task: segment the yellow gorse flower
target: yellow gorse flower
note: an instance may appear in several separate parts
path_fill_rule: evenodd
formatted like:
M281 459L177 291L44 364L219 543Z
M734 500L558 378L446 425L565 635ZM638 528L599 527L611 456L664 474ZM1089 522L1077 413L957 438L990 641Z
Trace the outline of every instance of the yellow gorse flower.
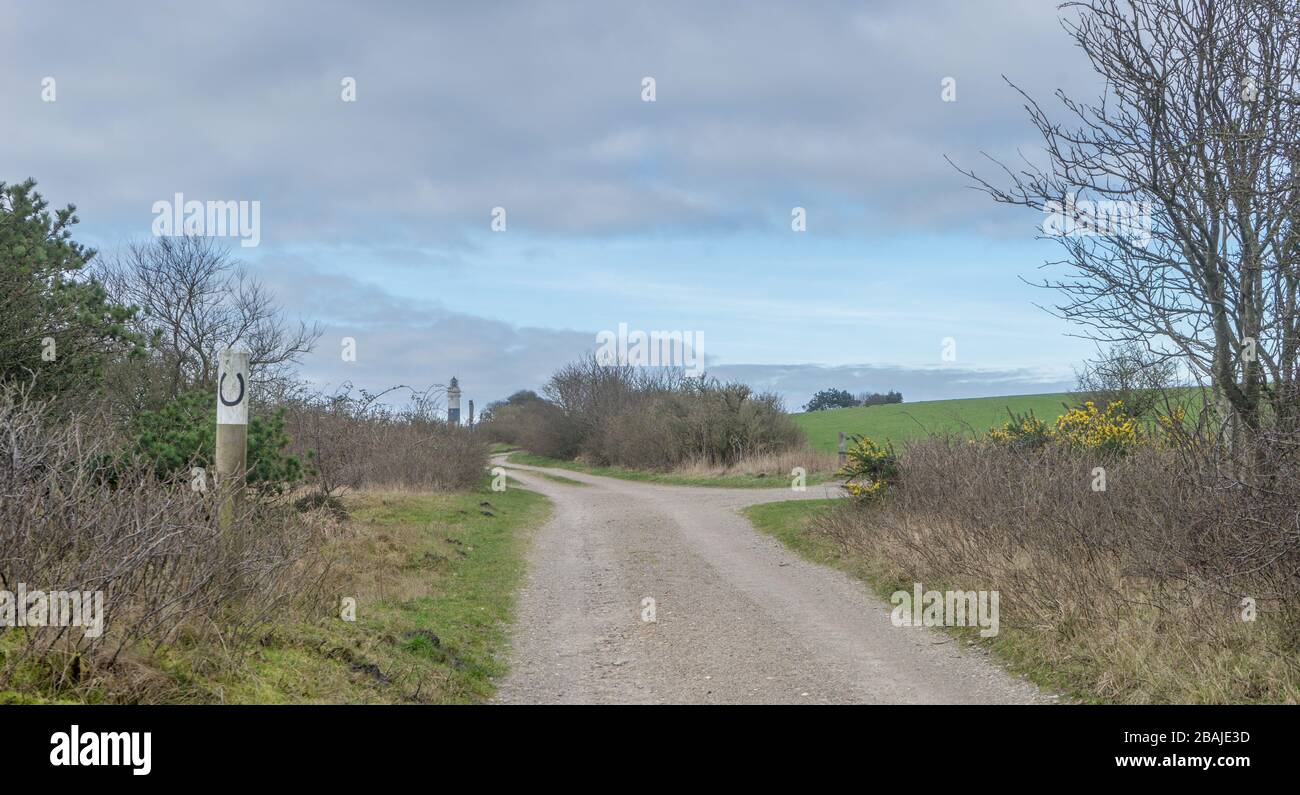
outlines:
M1080 408L1076 408L1057 418L1052 435L1054 439L1068 446L1089 449L1106 448L1114 450L1124 450L1140 444L1143 440L1141 428L1134 419L1124 414L1122 410L1122 402L1116 401L1109 404L1105 410L1100 410L1092 401L1088 401Z
M898 477L898 457L892 445L888 443L882 446L866 437L854 437L853 444L846 452L846 463L840 473L848 478L843 487L852 495L864 499L875 499L883 496L889 483Z
M986 438L999 443L1035 446L1054 443L1077 449L1123 452L1149 440L1139 422L1125 413L1121 401L1110 402L1103 410L1093 402L1088 401L1058 417L1053 425L1049 426L1031 413L989 431ZM1182 422L1183 413L1180 408L1168 422Z

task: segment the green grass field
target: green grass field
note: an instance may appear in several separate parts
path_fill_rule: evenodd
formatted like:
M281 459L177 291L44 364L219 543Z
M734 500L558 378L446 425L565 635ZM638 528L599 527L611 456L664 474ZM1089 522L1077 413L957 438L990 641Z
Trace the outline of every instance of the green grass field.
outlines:
M880 443L886 440L901 442L938 432L967 433L981 433L1008 421L1008 409L1018 414L1031 410L1040 419L1049 422L1064 413L1063 404L1070 401L1067 393L944 400L839 409L793 414L792 418L804 429L812 447L832 452L836 449L839 432L865 435Z

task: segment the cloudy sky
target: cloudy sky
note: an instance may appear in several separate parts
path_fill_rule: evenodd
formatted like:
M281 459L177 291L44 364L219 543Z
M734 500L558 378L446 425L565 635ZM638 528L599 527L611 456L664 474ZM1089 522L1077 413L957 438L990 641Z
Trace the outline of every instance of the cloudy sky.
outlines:
M1077 96L1096 95L1095 78L1062 33L1054 3L1037 0L972 2L446 3L417 2L23 3L0 0L0 182L34 177L51 203L78 205L80 239L105 251L152 235L155 202L171 199L260 201L260 244L235 249L292 314L322 321L328 330L305 368L317 382L426 386L456 375L477 405L541 383L558 365L594 348L597 332L619 328L701 332L710 373L778 390L794 408L820 387L901 391L908 400L1053 391L1068 385L1073 367L1093 349L1035 303L1051 304L1052 295L1026 284L1056 251L1034 237L1042 218L993 204L943 159L989 171L979 154L1035 157L1038 142L1005 75L1044 101L1057 87ZM357 340L357 361L339 356L344 336ZM806 208L807 231L790 229L794 207ZM490 228L496 207L505 208L505 232ZM955 80L956 102L942 100L942 81ZM945 337L955 341L955 361L941 358ZM643 101L645 77L654 78L655 102ZM344 78L355 80L355 101L344 101Z

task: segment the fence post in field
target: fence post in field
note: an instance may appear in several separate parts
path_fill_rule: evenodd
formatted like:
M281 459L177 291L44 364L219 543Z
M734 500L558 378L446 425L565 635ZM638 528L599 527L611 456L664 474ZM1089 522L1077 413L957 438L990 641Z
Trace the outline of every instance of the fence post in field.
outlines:
M841 431L838 435L838 461L841 468L846 464L846 440L845 433Z
M218 523L222 529L229 527L240 506L247 464L248 420L249 353L227 349L219 352L218 363L216 448L215 454L216 484L222 495L218 511Z

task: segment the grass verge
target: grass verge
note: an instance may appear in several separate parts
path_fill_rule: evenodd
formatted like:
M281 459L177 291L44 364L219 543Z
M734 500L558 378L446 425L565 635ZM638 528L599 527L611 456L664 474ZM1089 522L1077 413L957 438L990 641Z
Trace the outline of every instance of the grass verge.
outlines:
M838 499L811 499L807 500L793 500L760 504L747 507L742 512L756 529L776 538L804 558L815 563L845 569L853 562L845 556L837 544L828 539L807 533L809 526L814 519L842 501Z
M236 682L220 683L223 700L235 702L468 703L485 701L493 693L493 680L506 672L503 655L517 587L522 581L528 529L543 523L551 507L543 496L517 488L497 493L484 486L475 492L426 494L392 492L357 494L347 501L356 535L341 542L335 554L349 572L348 595L356 599L356 621L347 623L336 616L276 630Z
M550 502L537 493L515 488L493 493L486 480L476 491L436 493L373 491L350 494L343 502L350 513L324 551L333 571L330 591L334 604L327 616L286 615L261 629L251 651L227 655L214 640L199 642L183 634L157 650L127 655L118 677L156 680L152 687L131 689L151 694L141 699L149 703L478 703L492 696L495 680L505 672L504 652L518 585L522 582L530 528L540 525L550 513ZM68 697L16 688L0 693L0 703L67 701ZM121 702L110 689L77 693L74 701ZM355 621L342 619L343 598L355 599ZM0 634L0 661L6 644L20 641L17 631Z
M771 488L789 486L788 478L773 475L751 474L711 475L705 474L663 473L609 466L594 466L575 461L549 458L521 451L509 453L507 461L511 463L532 466L563 469L588 474L629 480L660 483L668 485L704 486L731 488ZM807 475L806 485L816 485L831 479L831 474L814 472Z

